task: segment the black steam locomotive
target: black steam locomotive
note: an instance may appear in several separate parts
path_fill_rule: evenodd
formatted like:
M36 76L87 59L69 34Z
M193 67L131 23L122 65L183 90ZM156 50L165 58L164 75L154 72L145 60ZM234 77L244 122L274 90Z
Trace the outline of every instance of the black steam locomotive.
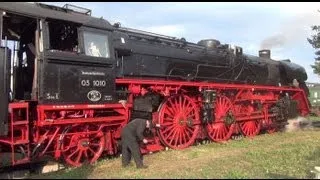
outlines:
M295 78L303 87L307 79L307 75L304 68L287 60L276 61L271 59L270 54L270 50L263 50L259 51L259 57L246 54L244 54L242 48L237 46L233 47L227 44L222 44L217 40L212 39L200 40L197 44L188 42L183 38L179 39L174 38L127 28L121 28L118 22L113 26L117 27L115 34L116 40L115 49L117 50L119 59L122 61L118 63L120 67L118 74L119 76L148 77L153 77L169 79L195 80L198 81L209 81L229 83L244 83L262 85L271 85L275 86L292 84Z
M0 58L0 135L0 157L4 157L6 152L12 153L11 166L29 162L49 154L57 159L64 158L67 163L73 166L79 166L86 162L94 163L103 153L116 156L123 126L135 117L152 119L155 126L146 146L142 148L145 153L163 150L164 146L176 149L188 148L198 140L209 139L216 142L230 139L232 134L241 134L252 137L260 133L261 128L271 133L282 128L291 114L289 110L304 116L310 112L306 96L308 89L305 85L307 75L304 68L287 60L276 61L271 59L269 50L261 50L258 57L244 54L242 48L221 43L212 39L202 40L197 43L188 42L183 38L179 39L167 36L122 27L117 23L113 25L101 18L91 17L91 10L67 4L63 7L52 6L43 4L0 2L0 35L1 39ZM22 153L21 158L16 157L14 153Z

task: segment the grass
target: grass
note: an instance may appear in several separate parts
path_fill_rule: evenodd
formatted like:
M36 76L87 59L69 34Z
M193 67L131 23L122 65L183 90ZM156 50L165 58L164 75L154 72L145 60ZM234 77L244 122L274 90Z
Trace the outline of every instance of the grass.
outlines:
M104 159L91 166L85 166L78 168L63 170L63 171L34 176L29 178L60 178L64 179L83 178L154 178L186 178L190 179L207 178L230 178L234 179L251 178L287 178L291 179L296 178L312 178L315 176L309 172L316 166L320 166L320 131L316 129L314 130L303 130L292 132L270 134L272 135L265 134L258 136L253 139L245 138L238 140L233 140L226 143L212 143L198 146L194 146L183 150L169 150L144 156L144 162L150 167L147 169L137 170L133 162L129 168L125 169L121 168L121 158Z
M312 121L320 121L320 118L316 116L309 116L308 119Z

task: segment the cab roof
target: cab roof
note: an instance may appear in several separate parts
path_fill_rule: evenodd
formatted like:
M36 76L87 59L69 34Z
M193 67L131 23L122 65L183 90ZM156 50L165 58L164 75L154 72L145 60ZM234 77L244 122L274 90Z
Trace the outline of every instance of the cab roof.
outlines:
M52 19L63 20L78 23L87 26L95 28L112 30L114 28L107 20L100 18L93 17L88 15L77 13L73 11L68 11L67 9L56 6L49 5L38 3L15 2L0 2L0 9L6 12L14 13L29 16L41 18L48 18Z

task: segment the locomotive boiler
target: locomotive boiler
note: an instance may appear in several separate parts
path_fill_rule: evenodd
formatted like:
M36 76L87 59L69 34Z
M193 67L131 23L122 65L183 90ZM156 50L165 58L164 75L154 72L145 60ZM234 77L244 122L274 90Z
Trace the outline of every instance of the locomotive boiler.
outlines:
M154 34L127 28L121 28L118 23L116 26L118 31L116 39L122 39L116 43L114 48L119 50L118 56L122 58L119 74L121 76L144 77L154 77L168 79L175 79L201 81L221 82L226 83L240 83L266 85L271 85L275 86L292 84L295 78L300 83L304 84L307 79L307 75L304 68L287 60L274 61L271 57L270 50L263 50L259 51L259 56L254 56L243 53L243 49L237 46L233 47L228 44L221 44L220 41L212 39L201 40L197 44L188 42L183 38L179 39L171 37Z
M60 7L37 3L24 3L0 2L0 35L1 39L0 64L0 80L2 84L0 90L0 159L8 155L12 166L31 162L48 155L58 160L62 159L70 166L80 166L86 162L93 163L103 155L119 155L120 134L124 125L134 118L150 118L155 126L147 135L149 143L141 148L142 153L156 152L166 148L179 149L187 148L202 140L209 140L214 142L227 141L234 135L241 135L252 137L265 132L271 133L282 130L289 118L299 115L305 116L309 113L308 90L305 85L307 77L304 68L287 60L276 61L272 59L269 50L261 50L258 56L244 54L241 47L232 47L213 39L207 39L194 43L181 39L128 28L122 28L119 24L111 25L106 19L91 17L91 10L71 5Z

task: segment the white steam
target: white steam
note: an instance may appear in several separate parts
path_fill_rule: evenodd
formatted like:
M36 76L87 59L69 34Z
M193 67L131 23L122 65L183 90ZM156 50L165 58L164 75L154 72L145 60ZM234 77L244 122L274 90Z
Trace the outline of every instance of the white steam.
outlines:
M309 12L297 15L288 21L282 24L278 32L274 35L268 37L261 42L260 49L265 49L280 48L286 45L295 43L302 40L303 41L307 41L307 38L309 38L312 32L311 27L313 25L320 25L320 12L314 11L310 11L312 12Z
M289 119L288 122L290 124L286 125L285 130L287 132L291 132L304 129L311 129L313 128L312 123L311 121L303 117L299 117L301 116L298 117L293 119Z

